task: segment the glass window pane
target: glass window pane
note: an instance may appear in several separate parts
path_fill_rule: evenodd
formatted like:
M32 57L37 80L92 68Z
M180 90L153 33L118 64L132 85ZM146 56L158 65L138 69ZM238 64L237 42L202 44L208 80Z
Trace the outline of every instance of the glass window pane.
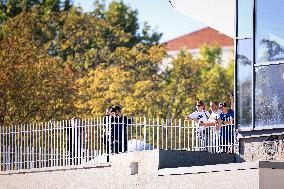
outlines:
M256 73L255 90L255 108L256 120L255 125L256 127L269 126L277 127L278 126L284 125L284 63L279 65L260 66L255 68Z
M252 39L247 39L245 40L238 40L237 49L237 123L238 127L251 127L252 125L252 118L251 113L252 103L251 105L252 99L252 93L251 95L252 87L252 51L253 53L252 46Z
M275 0L271 1L265 0L257 0L256 3L256 59L256 63L277 61L284 60L284 0Z
M252 37L253 33L253 0L239 0L238 3L238 37Z

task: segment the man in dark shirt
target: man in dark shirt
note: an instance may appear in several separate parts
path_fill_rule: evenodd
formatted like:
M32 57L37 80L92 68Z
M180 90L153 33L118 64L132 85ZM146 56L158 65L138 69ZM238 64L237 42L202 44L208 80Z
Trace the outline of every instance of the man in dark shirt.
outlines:
M219 129L221 126L221 133L220 131L222 147L224 151L228 151L234 143L234 136L235 138L234 131L234 112L232 109L228 109L228 106L226 102L223 102L219 104L219 108L222 112L221 111L220 117L218 121L219 125Z
M117 106L115 106L111 108L111 113L104 118L104 123L107 131L109 132L104 135L104 143L106 146L107 155L108 154L118 153L123 152L127 152L127 125L129 121L127 117L122 115L121 111L121 107Z
M111 127L111 132L112 130L111 137L113 141L113 147L112 152L114 153L127 152L127 125L128 119L127 117L122 115L120 106L115 106L113 109L115 115L112 120Z

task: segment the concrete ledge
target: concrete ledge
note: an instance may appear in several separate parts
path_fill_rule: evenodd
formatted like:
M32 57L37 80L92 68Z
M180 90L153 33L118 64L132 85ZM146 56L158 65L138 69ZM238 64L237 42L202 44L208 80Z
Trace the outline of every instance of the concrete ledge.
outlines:
M38 188L47 189L53 188L62 189L68 188L79 189L108 188L113 188L117 189L124 188L164 188L184 188L188 189L219 188L266 189L270 188L277 189L282 189L284 185L284 162L257 162L233 163L201 166L205 162L217 163L214 159L219 156L205 152L193 152L168 151L154 150L152 151L127 153L114 155L110 157L111 163L100 164L84 166L61 167L47 168L43 170L36 169L28 171L6 172L0 176L0 184L1 188L25 189L25 188L34 189ZM200 166L183 167L171 168L161 168L161 164L169 167L183 165L182 161L186 161L186 164L193 165L187 158L200 158L204 160L199 160ZM206 156L215 157L209 161ZM227 154L222 154L225 158Z
M42 168L26 169L20 170L6 171L2 171L1 170L0 175L5 175L20 174L37 173L42 172L46 172L63 171L73 170L82 169L100 168L110 167L111 166L110 163L96 163L98 164L90 165L78 165L64 166L48 167Z
M231 163L235 163L235 154L222 153L216 154L218 153L200 152L184 151L162 150L151 150L147 151L133 152L121 154L116 154L110 157L111 164L113 168L117 174L125 175L131 175L131 163L136 162L137 164L137 174L158 175L158 170L166 168L189 167L196 166L211 165Z
M174 175L193 174L205 173L220 172L231 171L235 171L239 170L240 171L244 170L257 169L283 169L284 171L284 162L276 162L264 161L261 161L257 162L251 162L237 163L221 164L215 165L197 166L189 167L169 168L159 169L158 174L159 176L170 175Z

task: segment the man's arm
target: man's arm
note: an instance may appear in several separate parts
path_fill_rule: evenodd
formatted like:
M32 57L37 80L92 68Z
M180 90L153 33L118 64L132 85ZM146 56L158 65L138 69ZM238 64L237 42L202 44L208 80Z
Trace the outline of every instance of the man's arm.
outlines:
M230 93L230 99L231 109L234 110L234 97L233 93Z
M221 125L230 124L234 124L234 120L232 117L230 121L225 121L221 119L218 119L218 124Z
M215 123L213 122L202 122L204 123L200 123L200 126L210 127L211 126L215 126Z

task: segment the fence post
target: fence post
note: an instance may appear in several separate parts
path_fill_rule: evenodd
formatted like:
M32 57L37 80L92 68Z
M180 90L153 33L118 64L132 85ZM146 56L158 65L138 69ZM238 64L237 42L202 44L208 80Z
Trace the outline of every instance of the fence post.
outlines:
M194 145L195 137L195 130L194 125L195 127L194 122L195 121L192 121L191 126L192 130L192 134L191 132L192 136L192 151L195 151Z
M167 131L168 127L167 129L168 120L166 118L166 149L168 149L167 145L168 141L167 142L168 138L167 140L168 135L167 137L168 133Z
M159 134L160 132L159 131L160 127L159 129L160 125L159 127L159 118L157 118L157 149L159 149L159 144L160 142L159 139L160 141L159 137L160 139Z
M144 135L144 152L146 148L146 144L145 146L146 142L146 133L147 135L146 130L147 128L146 123L147 125L146 117L144 117L144 133L143 131ZM140 143L141 143L141 142L140 141Z
M0 171L2 171L2 165L3 161L2 160L2 127L0 124Z
M179 151L181 148L181 119L179 119Z
M106 120L107 120L106 123L107 128L108 140L109 140L108 145L108 149L109 147L108 152L108 156L110 156L111 152L112 154L111 149L111 143L112 141L111 136L111 132L114 132L112 131L111 130L111 118L109 115Z

